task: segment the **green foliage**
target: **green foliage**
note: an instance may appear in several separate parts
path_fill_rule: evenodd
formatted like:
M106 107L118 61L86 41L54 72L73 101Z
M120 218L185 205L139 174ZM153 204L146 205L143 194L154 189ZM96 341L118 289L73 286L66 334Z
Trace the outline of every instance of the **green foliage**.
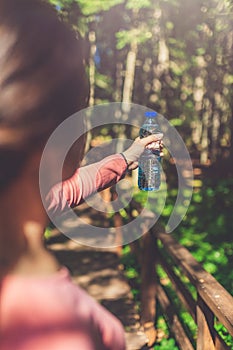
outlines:
M77 2L81 7L84 15L91 15L99 13L103 11L107 11L113 7L119 4L123 3L123 0L110 0L106 1L100 0L93 0L89 1L85 0L77 0Z
M224 326L216 320L215 321L215 328L223 340L224 340L231 350L233 350L233 340L232 336L230 336L228 332Z
M232 215L233 199L232 195L233 187L233 182L231 179L227 180L217 180L205 179L201 184L202 186L193 193L192 199L186 215L179 227L173 233L182 245L186 246L196 259L203 264L204 268L210 273L232 294L233 289L232 257L233 249L232 238L233 226ZM176 190L169 190L166 204L162 216L162 221L166 224L167 218L172 212L176 197Z
M96 78L96 87L103 89L107 89L111 90L112 88L112 82L111 78L105 75L101 74L98 72L97 71Z
M61 8L74 2L73 0L49 0L50 3L56 7L57 5L57 7Z
M121 257L121 263L123 264L124 268L124 273L128 280L131 287L131 291L133 295L134 299L139 306L140 302L140 268L136 260L135 255L131 254L130 247L131 246L127 245L123 247L123 253Z
M133 42L136 42L137 44L141 44L150 39L151 39L152 35L152 33L151 32L147 30L147 28L140 27L138 28L134 28L131 30L122 30L117 33L116 32L117 43L116 47L120 50L124 48L126 46Z
M54 6L61 6L61 1L59 0L50 0L49 2Z
M172 119L171 119L168 121L172 124L170 125L177 126L181 126L184 122L182 119L178 118L174 118Z
M157 350L179 350L179 349L175 344L175 340L172 338L168 339L163 339L160 343L159 345L155 345L154 349Z
M126 4L126 8L129 9L135 10L137 9L146 8L150 6L151 4L151 0L127 0Z
M52 227L50 227L48 226L45 231L44 233L44 237L45 239L49 239L51 236Z
M61 9L65 7L70 6L74 4L77 4L82 10L83 15L88 16L104 11L108 11L112 7L122 3L124 1L122 0L110 0L106 1L98 0L93 0L89 1L85 0L49 0L50 3L55 6L59 6Z

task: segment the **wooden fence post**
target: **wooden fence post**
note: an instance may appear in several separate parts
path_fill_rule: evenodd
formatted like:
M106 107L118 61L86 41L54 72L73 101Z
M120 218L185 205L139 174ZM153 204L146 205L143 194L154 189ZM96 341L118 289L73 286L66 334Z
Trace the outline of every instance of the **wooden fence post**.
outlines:
M197 325L198 329L197 342L197 350L215 350L214 337L214 316L212 312L206 304L202 299L198 293L197 304L197 309L196 313L197 317Z
M148 346L152 346L156 339L156 331L154 326L156 313L156 283L157 285L156 279L155 266L156 262L157 250L157 246L155 237L149 232L145 233L141 240L142 245L141 250L141 313L141 324L148 339Z

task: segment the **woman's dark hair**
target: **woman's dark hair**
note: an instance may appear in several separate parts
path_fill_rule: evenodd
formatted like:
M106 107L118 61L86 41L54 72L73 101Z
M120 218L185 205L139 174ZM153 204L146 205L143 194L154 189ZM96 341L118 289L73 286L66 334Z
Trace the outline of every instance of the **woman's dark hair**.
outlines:
M0 0L0 190L5 187L20 170L27 156L32 150L34 146L43 145L53 130L66 118L86 106L88 89L83 58L81 39L59 20L53 8L45 2L38 0Z

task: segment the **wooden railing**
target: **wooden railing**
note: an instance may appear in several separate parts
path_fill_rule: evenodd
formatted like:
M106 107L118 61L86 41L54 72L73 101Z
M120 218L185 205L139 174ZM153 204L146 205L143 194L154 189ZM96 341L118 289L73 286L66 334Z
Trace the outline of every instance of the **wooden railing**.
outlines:
M216 280L216 279L202 268L201 264L197 262L188 250L177 242L171 234L166 234L162 228L157 225L141 238L138 258L141 266L141 281L142 285L141 294L141 323L148 336L150 346L156 339L156 330L154 326L156 315L156 301L160 304L178 345L180 350L223 350L230 349L218 334L214 326L216 319L225 327L231 336L233 336L233 298ZM172 287L180 301L192 317L197 326L197 333L191 340L180 320L176 309L172 300L170 300L165 290L156 273L156 266L161 265L171 283ZM197 293L191 293L183 281L185 275L195 289ZM181 270L181 275L176 273L177 268ZM158 248L158 242L163 247Z

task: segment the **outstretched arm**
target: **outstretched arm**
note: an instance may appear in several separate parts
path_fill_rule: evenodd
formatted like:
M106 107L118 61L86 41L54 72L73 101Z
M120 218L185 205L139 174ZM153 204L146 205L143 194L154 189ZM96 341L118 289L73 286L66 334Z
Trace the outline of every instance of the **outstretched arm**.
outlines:
M158 134L156 135L151 135L143 139L137 138L129 148L121 154L115 154L105 158L99 162L77 169L72 177L60 184L55 185L51 190L47 196L48 210L52 212L56 212L64 210L67 205L70 207L74 207L83 202L87 197L96 192L109 187L115 184L125 176L127 169L135 169L137 166L137 162L144 149L149 145L154 143L162 138L162 134Z

